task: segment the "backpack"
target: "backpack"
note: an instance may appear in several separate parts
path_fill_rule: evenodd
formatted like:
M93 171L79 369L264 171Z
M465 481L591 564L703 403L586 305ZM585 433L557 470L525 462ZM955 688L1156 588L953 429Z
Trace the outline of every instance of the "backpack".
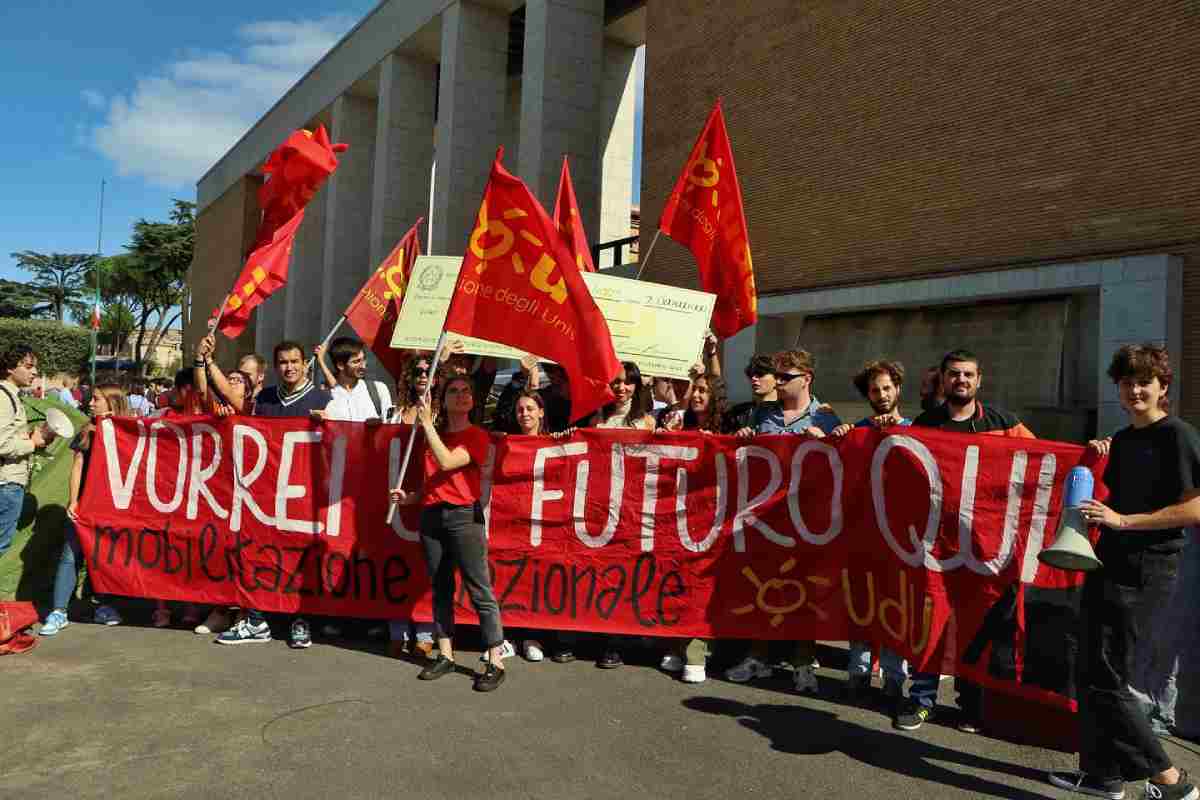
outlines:
M366 386L368 394L376 414L376 418L383 419L381 394L379 394L377 381L365 379Z

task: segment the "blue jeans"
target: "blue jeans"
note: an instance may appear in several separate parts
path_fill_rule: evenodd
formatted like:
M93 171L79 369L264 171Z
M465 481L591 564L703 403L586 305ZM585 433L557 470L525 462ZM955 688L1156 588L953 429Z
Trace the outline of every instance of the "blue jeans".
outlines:
M851 678L870 680L872 657L872 646L870 642L850 641L847 671ZM886 683L902 686L906 678L906 664L895 652L880 646L879 651L880 666Z
M65 538L62 551L57 568L53 592L53 610L66 610L77 583L79 567L84 561L77 531L73 523L69 519L65 522L64 529Z
M0 488L0 557L11 547L23 506L26 490L23 485L12 483L1 483Z

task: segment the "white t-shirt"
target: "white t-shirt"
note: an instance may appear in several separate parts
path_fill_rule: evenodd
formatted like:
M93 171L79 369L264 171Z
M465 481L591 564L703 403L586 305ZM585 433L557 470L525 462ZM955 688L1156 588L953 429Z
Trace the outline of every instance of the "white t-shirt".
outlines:
M147 416L153 411L153 407L147 399L141 395L130 394L127 399L131 410L133 410L137 416Z
M327 419L343 421L364 421L371 418L386 419L392 407L392 403L387 386L379 381L374 381L382 407L377 410L373 403L365 380L359 380L352 390L347 390L339 384L331 390L332 400L326 408Z

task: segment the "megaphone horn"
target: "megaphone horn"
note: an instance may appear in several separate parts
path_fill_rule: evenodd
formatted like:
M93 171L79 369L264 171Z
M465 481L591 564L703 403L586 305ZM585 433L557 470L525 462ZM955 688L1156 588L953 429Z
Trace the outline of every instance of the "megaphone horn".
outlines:
M1070 471L1064 484L1064 505L1053 544L1038 553L1038 560L1052 567L1072 571L1092 571L1103 566L1101 561L1097 558L1088 536L1088 526L1079 508L1084 501L1092 499L1094 483L1091 471L1085 467L1077 466Z

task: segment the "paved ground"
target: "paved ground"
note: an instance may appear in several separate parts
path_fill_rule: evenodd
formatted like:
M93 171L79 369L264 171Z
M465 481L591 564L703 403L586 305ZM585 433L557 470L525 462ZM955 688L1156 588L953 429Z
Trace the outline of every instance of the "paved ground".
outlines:
M1042 782L1045 768L1071 766L1073 757L931 725L916 734L895 733L880 713L792 695L783 679L746 687L715 680L694 687L677 682L650 667L633 666L605 673L584 660L569 664L511 662L508 683L490 696L473 693L466 674L428 684L416 681L417 666L381 656L382 645L363 642L316 644L308 651L289 651L282 642L222 648L187 632L74 624L27 655L0 658L2 742L0 797L125 798L470 798L745 798L1051 798L1065 796ZM1168 747L1181 764L1200 774L1200 746L1182 741ZM821 670L826 690L840 689L844 672ZM474 665L476 653L461 653L459 663Z

